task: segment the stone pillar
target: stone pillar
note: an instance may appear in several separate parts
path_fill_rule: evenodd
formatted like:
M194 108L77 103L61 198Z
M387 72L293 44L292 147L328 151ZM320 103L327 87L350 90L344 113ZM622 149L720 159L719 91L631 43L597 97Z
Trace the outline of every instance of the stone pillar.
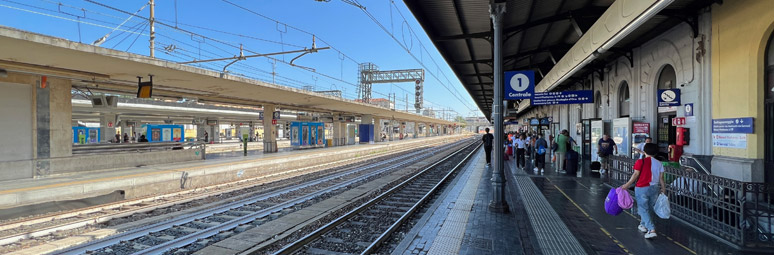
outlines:
M412 132L413 130L412 134L413 138L417 138L418 136L419 130L419 126L417 122L412 122Z
M197 141L205 142L204 141L204 133L207 132L208 134L208 138L210 138L212 137L207 130L206 120L205 123L196 125L197 133L196 131Z
M211 126L210 127L209 138L211 143L220 143L220 137L219 133L220 129L219 127L220 123L218 120L215 125Z
M263 141L264 153L270 153L277 152L276 131L276 125L272 124L273 113L275 110L275 105L263 104L264 116L263 124L264 130Z
M381 134L383 130L383 120L377 117L378 118L374 118L374 136L375 142L381 142Z
M342 136L341 133L341 121L338 119L342 116L335 115L333 116L332 131L332 137L333 141L332 144L333 146L337 146L344 145L340 143L340 141Z
M405 123L404 125L402 121L397 121L399 126L399 137L401 137L401 139L406 139L405 130Z
M368 114L366 114L361 116L361 124L372 124L373 120L373 119L372 115Z
M116 130L115 126L116 124L116 114L100 114L100 142L111 142L115 138Z
M257 139L255 127L255 124L252 120L249 124L249 137L250 141L257 141Z
M120 128L120 132L119 134L121 138L119 142L123 143L123 137L124 133L129 134L127 125L126 124L126 120L120 118L120 116L118 116L119 124Z

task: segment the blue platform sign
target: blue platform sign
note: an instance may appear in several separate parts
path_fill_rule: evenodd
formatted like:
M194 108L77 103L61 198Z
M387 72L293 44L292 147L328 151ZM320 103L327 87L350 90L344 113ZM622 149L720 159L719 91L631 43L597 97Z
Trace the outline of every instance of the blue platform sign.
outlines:
M659 90L658 91L658 107L666 107L677 106L681 105L680 100L680 90L678 89L661 89Z
M530 125L535 126L539 125L539 119L535 118L531 118L533 119L530 119Z
M549 125L551 124L553 119L551 118L553 117L545 117L540 119L540 125Z
M743 133L750 134L754 133L754 118L750 117L743 118L738 118L716 119L712 119L712 133Z
M531 99L534 93L535 85L535 78L534 71L528 70L524 71L508 71L504 73L504 77L505 85L504 87L505 91L504 100Z
M684 105L685 109L685 117L694 116L694 110L693 103L688 103Z
M579 91L567 91L551 92L535 93L531 101L531 105L549 105L572 104L576 104L593 103L593 90L581 90Z

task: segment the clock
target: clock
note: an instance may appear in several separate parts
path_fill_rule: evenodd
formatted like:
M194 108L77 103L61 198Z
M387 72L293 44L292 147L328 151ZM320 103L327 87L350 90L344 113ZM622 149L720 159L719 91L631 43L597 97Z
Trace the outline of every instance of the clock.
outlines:
M666 90L662 92L660 96L663 102L671 102L675 100L676 98L676 94L674 91L670 90Z

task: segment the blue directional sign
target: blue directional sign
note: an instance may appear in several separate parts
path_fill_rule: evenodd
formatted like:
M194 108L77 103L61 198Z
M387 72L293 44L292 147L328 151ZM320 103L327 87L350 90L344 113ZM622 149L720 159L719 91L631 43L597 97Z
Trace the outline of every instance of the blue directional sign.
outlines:
M745 133L749 134L754 133L754 118L750 117L743 118L738 118L716 119L712 119L712 133Z
M678 89L664 89L662 90L658 90L658 107L666 107L677 106L681 105L680 100L680 90Z
M549 105L570 104L574 104L593 103L593 90L582 90L580 91L569 91L551 92L535 93L531 101L531 105Z
M685 109L685 117L694 116L694 108L693 103L688 103L684 105Z
M504 77L505 81L504 88L505 92L504 99L508 100L525 99L529 99L533 97L535 86L535 78L534 71L527 70L525 71L508 71L504 73Z
M535 118L531 118L533 119L530 119L530 124L531 126L535 126L539 125L539 119Z
M540 119L540 125L549 125L551 124L553 119L551 118L553 117L545 117Z
M259 120L263 120L264 116L264 114L265 113L261 112L259 114Z

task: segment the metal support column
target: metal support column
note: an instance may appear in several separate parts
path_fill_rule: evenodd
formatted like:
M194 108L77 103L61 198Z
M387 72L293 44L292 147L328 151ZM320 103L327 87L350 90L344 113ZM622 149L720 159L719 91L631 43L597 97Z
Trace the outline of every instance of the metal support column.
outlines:
M493 58L494 66L494 98L493 102L494 140L493 169L492 173L493 197L489 206L491 210L495 212L506 213L508 210L508 206L504 198L504 187L505 179L504 175L503 148L503 114L502 109L503 105L502 56L502 20L505 16L506 3L490 3L490 14L493 24L494 54Z

